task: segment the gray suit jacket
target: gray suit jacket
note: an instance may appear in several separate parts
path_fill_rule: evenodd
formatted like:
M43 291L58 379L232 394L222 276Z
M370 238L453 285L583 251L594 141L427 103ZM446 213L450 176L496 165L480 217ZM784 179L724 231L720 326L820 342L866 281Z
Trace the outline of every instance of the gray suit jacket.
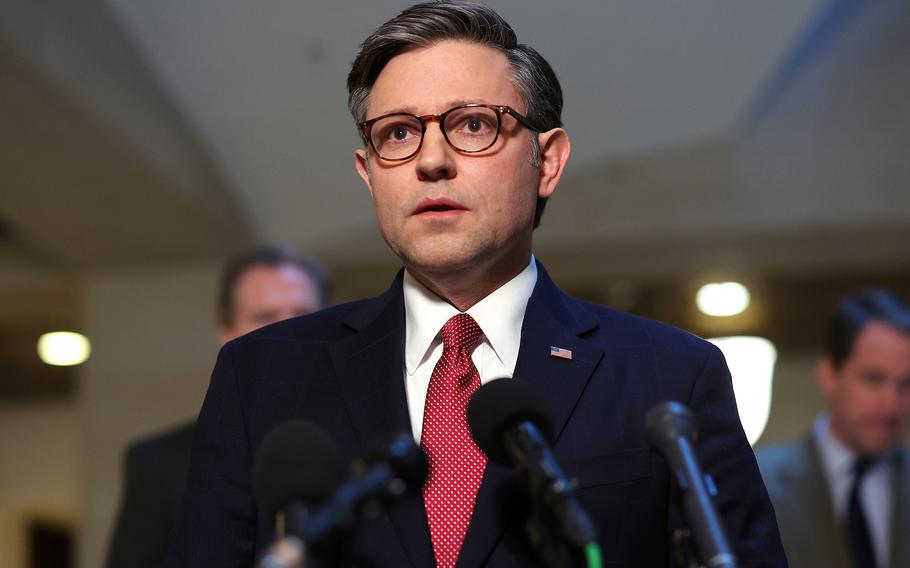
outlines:
M851 568L846 546L843 530L836 522L826 480L815 445L810 436L801 440L764 449L757 453L758 463L775 510L784 547L791 566L801 568ZM910 449L903 448L895 462L894 493L891 533L891 550L889 568L910 568Z

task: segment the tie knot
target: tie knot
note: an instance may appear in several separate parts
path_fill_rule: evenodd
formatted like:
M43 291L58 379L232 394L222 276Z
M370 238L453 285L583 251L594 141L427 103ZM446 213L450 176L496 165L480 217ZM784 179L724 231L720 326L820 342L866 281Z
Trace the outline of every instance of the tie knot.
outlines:
M460 313L449 319L442 327L442 337L444 348L464 348L470 350L474 348L477 344L482 332L475 320L469 315L464 313Z

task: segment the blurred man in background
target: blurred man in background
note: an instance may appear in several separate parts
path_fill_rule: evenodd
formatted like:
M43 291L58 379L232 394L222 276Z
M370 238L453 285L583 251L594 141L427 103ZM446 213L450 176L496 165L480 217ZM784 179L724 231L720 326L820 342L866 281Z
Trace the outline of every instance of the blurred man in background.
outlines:
M157 568L162 565L167 551L169 534L176 521L188 469L195 423L190 422L132 443L127 452L124 496L106 563L109 568ZM325 306L328 294L328 283L324 267L288 247L260 247L234 260L227 265L221 281L218 302L219 329L218 334L219 345L271 323L314 312Z
M910 452L900 444L910 416L910 308L886 290L868 289L841 302L829 325L826 351L817 368L817 378L828 408L819 416L807 438L760 452L758 456L765 482L774 504L785 548L791 565L803 568L897 568L910 566Z

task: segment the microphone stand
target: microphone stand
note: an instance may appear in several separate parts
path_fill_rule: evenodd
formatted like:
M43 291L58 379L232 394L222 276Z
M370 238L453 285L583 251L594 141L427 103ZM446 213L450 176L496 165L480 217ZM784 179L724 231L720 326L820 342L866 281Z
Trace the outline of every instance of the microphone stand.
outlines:
M649 411L646 417L646 426L651 443L662 453L668 464L675 480L674 485L678 490L685 518L689 523L680 535L679 530L673 538L678 554L686 554L692 548L698 551L697 558L704 560L710 568L737 568L738 563L724 531L723 525L712 500L718 493L712 477L703 473L693 447L697 429L694 416L685 406L677 402L669 401L657 405ZM685 546L680 544L692 539L693 535L697 547ZM689 565L701 566L695 560L690 558Z
M681 519L678 526L674 528L671 534L671 541L675 555L676 565L682 568L705 568L700 559L695 536L684 519ZM681 500L681 490L677 478L673 475L672 484L672 494L679 500Z
M600 557L596 542L596 528L587 516L577 519L565 513L570 506L580 509L571 483L549 483L546 478L535 474L533 468L520 468L530 494L535 497L525 525L526 534L541 563L549 568L564 568L568 566L600 566ZM518 426L505 440L505 447L515 464L521 464L526 456L537 456L537 448L546 447L546 443L537 428L528 423ZM557 462L545 462L547 467L553 468L557 478L566 479ZM563 525L557 515L571 519L568 526Z
M540 564L548 568L563 568L571 566L585 566L584 562L579 553L571 548L559 531L553 529L553 522L545 509L539 506L534 506L530 512L525 525L526 534Z

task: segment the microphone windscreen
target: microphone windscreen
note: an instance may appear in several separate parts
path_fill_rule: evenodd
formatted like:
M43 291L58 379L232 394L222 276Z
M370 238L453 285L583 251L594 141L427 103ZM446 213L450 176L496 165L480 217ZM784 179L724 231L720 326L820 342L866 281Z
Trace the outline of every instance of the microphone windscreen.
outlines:
M531 385L514 378L510 378L493 380L479 388L472 397L468 406L468 423L475 442L488 458L503 465L511 466L503 441L504 434L510 429L525 421L529 421L537 428L548 443L552 441L552 421L543 400Z
M666 401L656 405L647 412L645 419L645 424L648 437L652 445L662 450L679 438L684 438L691 443L695 443L697 435L697 424L694 416L686 406L676 401Z
M282 423L268 434L257 450L252 475L254 493L261 512L268 519L272 520L280 509L292 503L317 504L331 493L343 475L343 466L335 446L322 429L306 421L296 420Z
M391 438L387 438L374 445L372 451L365 456L363 461L367 466L380 462L388 463L397 478L401 478L409 487L421 487L424 483L428 474L428 460L422 449L417 446L411 433L402 432Z

